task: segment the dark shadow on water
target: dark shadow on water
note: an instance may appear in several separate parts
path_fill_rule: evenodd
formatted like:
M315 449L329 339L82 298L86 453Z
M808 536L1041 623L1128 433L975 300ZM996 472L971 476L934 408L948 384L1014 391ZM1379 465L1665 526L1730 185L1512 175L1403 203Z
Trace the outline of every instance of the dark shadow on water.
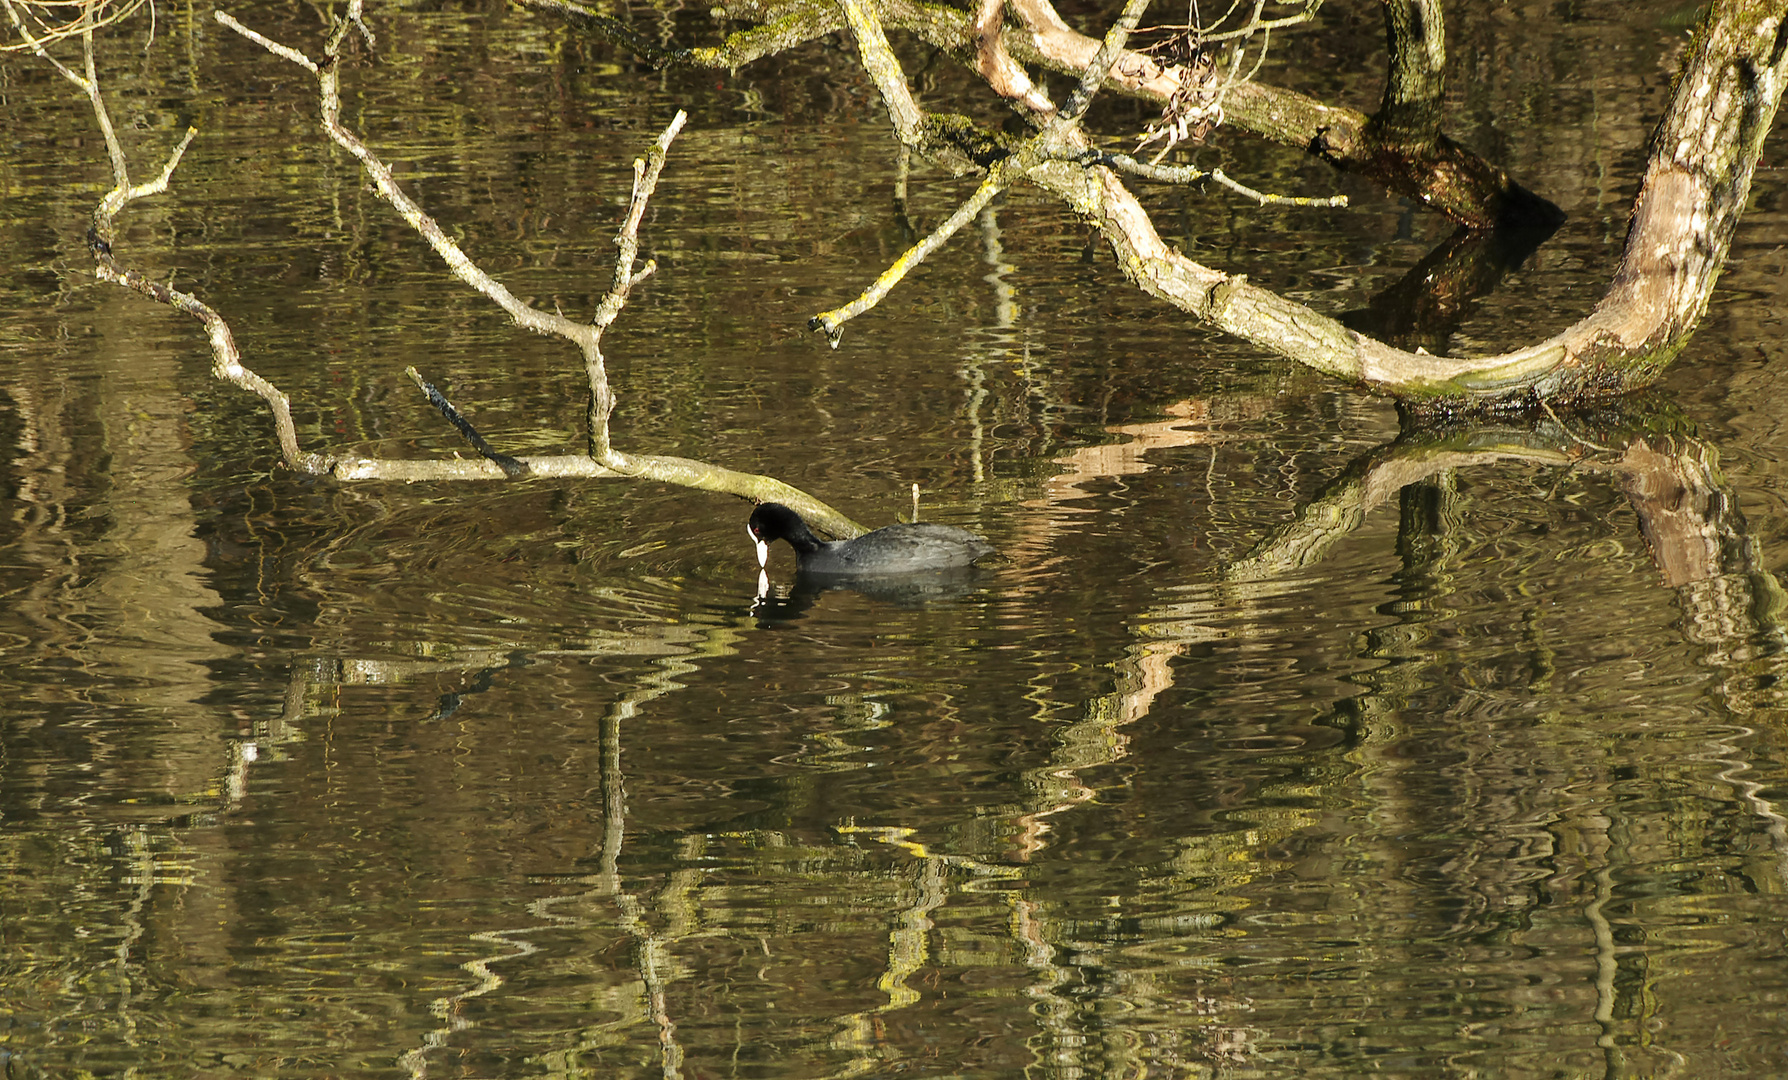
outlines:
M1493 293L1506 275L1518 267L1555 233L1560 221L1546 218L1482 232L1461 228L1408 271L1403 278L1371 298L1365 308L1343 313L1339 319L1344 325L1398 347L1444 354L1454 330L1472 313L1480 299Z
M842 590L856 592L872 600L905 608L918 608L960 599L976 591L989 575L972 566L919 573L874 576L866 575L833 575L798 572L790 586L769 585L753 602L749 611L764 627L800 619L829 592Z

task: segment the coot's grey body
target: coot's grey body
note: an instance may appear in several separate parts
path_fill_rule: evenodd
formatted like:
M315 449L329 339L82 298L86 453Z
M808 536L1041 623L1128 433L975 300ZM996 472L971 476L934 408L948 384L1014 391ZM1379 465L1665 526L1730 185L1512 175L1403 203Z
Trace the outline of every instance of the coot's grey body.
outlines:
M830 542L818 539L794 510L780 504L766 503L755 508L747 528L757 547L761 567L767 564L768 544L778 539L787 540L796 551L799 571L809 574L840 576L885 576L964 568L994 552L994 548L979 536L957 527L925 523L890 525L850 540Z

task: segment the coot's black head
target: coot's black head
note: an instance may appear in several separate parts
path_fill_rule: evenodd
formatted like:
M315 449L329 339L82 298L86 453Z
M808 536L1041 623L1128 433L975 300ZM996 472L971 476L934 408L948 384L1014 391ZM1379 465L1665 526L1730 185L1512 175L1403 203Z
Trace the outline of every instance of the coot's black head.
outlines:
M785 505L774 503L762 503L755 508L748 522L748 532L756 545L761 567L767 564L768 544L779 539L786 540L800 553L809 553L820 550L822 543L813 534L799 514Z

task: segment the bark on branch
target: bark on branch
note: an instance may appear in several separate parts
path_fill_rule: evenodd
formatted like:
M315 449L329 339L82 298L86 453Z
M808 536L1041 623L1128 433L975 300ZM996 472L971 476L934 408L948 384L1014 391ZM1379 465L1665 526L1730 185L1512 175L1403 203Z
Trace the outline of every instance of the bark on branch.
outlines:
M1479 358L1447 358L1399 350L1348 329L1340 322L1232 275L1200 265L1166 245L1137 201L1110 172L1052 161L1028 170L1024 178L1052 192L1092 220L1113 246L1124 272L1149 292L1235 335L1327 374L1400 398L1419 410L1519 408L1536 398L1589 399L1619 395L1650 384L1683 347L1705 307L1744 206L1755 165L1788 78L1788 39L1780 4L1754 0L1716 2L1686 59L1666 115L1654 136L1650 162L1640 190L1622 261L1607 292L1590 315L1545 342L1501 355Z
M521 475L594 477L623 475L790 504L821 529L845 537L864 531L855 522L811 496L770 477L741 473L685 458L624 453L610 445L608 417L614 403L600 350L600 335L620 313L632 288L653 272L653 263L636 269L638 227L670 144L686 119L680 111L646 158L635 162L633 200L616 238L618 253L613 284L590 324L531 308L479 268L401 188L378 156L341 123L339 78L343 41L355 30L370 44L373 36L361 17L361 0L353 0L327 41L323 62L313 61L301 51L270 40L220 11L218 22L317 77L324 132L361 162L378 191L430 245L456 275L501 306L519 326L571 340L583 353L590 393L590 451L587 455L511 458L496 452L460 421L486 460L399 460L305 452L299 443L288 397L244 364L226 319L202 301L121 265L113 253L116 217L132 200L163 192L196 131L189 130L154 181L132 186L127 161L106 107L96 71L91 22L81 31L86 73L78 74L49 55L46 42L35 38L10 0L0 2L32 49L83 90L90 101L113 164L115 186L97 205L88 238L99 276L190 315L204 324L212 350L214 375L262 397L272 412L283 461L296 471L344 479L465 480Z
M1222 105L1228 127L1315 154L1336 168L1364 176L1411 197L1469 227L1487 229L1512 218L1557 217L1556 208L1521 187L1497 167L1444 137L1432 143L1424 156L1387 155L1368 131L1368 117L1356 110L1327 106L1303 94L1246 80L1227 88ZM973 14L925 0L873 0L869 5L882 26L908 32L983 75L1000 94L1041 113L1047 100L1018 65L1032 64L1077 77L1087 69L1100 41L1075 31L1046 0L1010 0L1009 6L1019 25L1003 25L984 2ZM729 34L719 47L668 48L643 38L624 25L571 0L515 0L521 6L614 41L649 61L729 70L846 28L849 22L834 0L792 0L780 3L732 0L724 8L727 17L758 23L750 29ZM1144 53L1125 49L1107 75L1107 85L1118 92L1166 105L1180 88L1179 76ZM997 30L1003 61L989 48L987 33Z
M1721 0L1713 5L1684 65L1665 116L1656 132L1621 263L1606 293L1589 316L1544 342L1497 356L1452 358L1398 349L1345 327L1342 322L1248 282L1247 277L1203 266L1167 245L1142 206L1108 167L1083 167L1085 138L1069 124L1071 108L1048 119L1043 132L988 164L989 176L1005 186L1023 179L1054 194L1094 224L1112 245L1122 270L1143 289L1229 333L1324 373L1400 399L1417 411L1521 409L1546 398L1584 401L1624 394L1652 383L1685 344L1705 309L1747 197L1754 168L1788 79L1788 34L1779 0ZM912 100L866 0L840 0L857 26L866 69L873 73L905 142L941 129L911 118ZM956 164L968 141L922 138L913 148ZM1411 76L1400 93L1414 102L1436 85ZM1042 19L1046 0L1022 0ZM835 341L836 320L824 324ZM1420 138L1439 138L1431 127Z

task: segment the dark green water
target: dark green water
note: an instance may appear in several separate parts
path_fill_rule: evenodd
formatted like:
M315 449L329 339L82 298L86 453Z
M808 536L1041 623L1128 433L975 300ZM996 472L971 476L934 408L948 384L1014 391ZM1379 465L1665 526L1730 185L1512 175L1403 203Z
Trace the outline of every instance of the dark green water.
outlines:
M1135 292L1071 216L1029 191L1010 194L830 349L803 324L849 297L904 248L887 121L842 39L734 74L657 71L497 3L377 10L378 52L346 73L347 116L476 260L525 298L587 314L601 295L631 163L679 107L691 113L641 235L662 266L607 338L620 445L779 475L872 524L894 520L921 483L926 516L984 532L1005 558L959 593L923 598L794 593L786 547L762 603L739 500L625 481L444 485L314 481L280 469L260 403L214 380L198 324L92 278L81 233L110 176L85 103L41 62L0 60L0 1055L10 1076L1208 1076L1759 1077L1788 1071L1788 777L1780 569L1788 559L1788 393L1780 368L1788 140L1774 138L1712 312L1658 395L1511 457L1517 433L1453 437L1479 456L1410 476L1317 562L1245 582L1221 574L1400 431L1393 409L1210 334ZM574 452L583 442L579 359L458 286L317 132L307 82L189 7L162 7L149 51L143 21L104 35L103 77L141 178L191 120L202 130L170 193L130 209L119 257L200 295L230 319L248 362L292 396L307 447L414 457L463 450L401 373L416 363L509 452ZM1674 4L1495 4L1453 13L1454 130L1572 215L1458 330L1455 348L1492 349L1545 337L1592 305L1618 256L1629 199L1683 39ZM1208 192L1145 196L1176 244L1335 313L1365 305L1452 229L1298 155L1219 134L1198 158L1278 191L1354 196L1352 211L1260 211ZM1329 5L1318 28L1280 40L1262 78L1370 108L1382 71L1377 5ZM1672 511L1720 526L1711 572L1684 573L1660 555ZM1705 482L1679 498L1645 496L1634 429ZM962 74L910 47L927 99L1000 115ZM315 52L318 9L267 5L237 15ZM921 170L910 212L928 228L972 188ZM633 7L637 26L690 41L713 32L705 12ZM1099 123L1134 131L1145 110L1118 101Z

